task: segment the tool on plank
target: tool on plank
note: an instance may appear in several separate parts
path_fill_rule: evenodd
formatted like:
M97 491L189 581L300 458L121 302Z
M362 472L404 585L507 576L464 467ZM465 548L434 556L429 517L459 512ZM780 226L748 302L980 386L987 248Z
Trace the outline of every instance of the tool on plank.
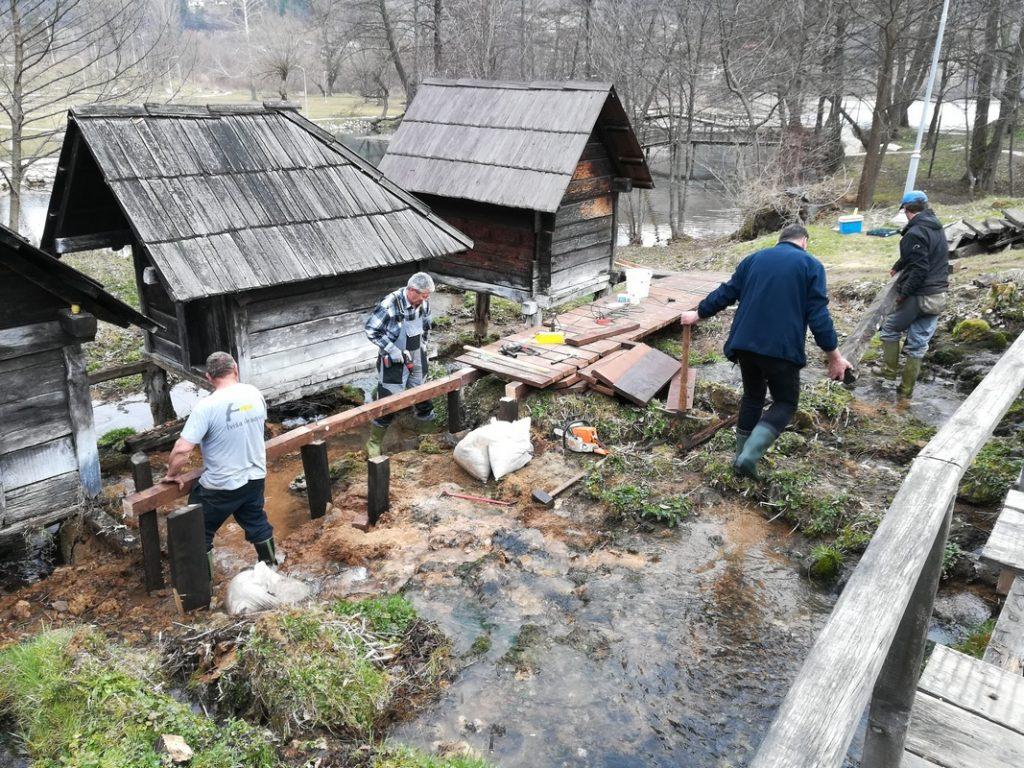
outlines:
M500 506L512 506L513 502L509 501L503 501L474 495L458 493L446 491L442 491L441 496L455 498Z

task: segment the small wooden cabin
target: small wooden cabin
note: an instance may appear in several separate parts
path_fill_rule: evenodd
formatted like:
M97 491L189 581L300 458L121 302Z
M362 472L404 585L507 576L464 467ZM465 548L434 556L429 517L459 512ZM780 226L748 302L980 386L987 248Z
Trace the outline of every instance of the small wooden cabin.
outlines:
M421 85L379 167L391 180L419 196L433 211L474 239L473 249L434 260L431 269L449 284L547 308L608 286L615 251L617 202L620 192L654 187L644 154L611 83L581 82L541 82L529 83L428 79Z
M200 382L205 359L213 350L229 350L238 361L242 378L262 389L269 402L280 402L335 387L348 375L371 367L376 351L363 334L363 322L374 303L432 260L472 247L472 242L324 131L298 114L295 105L269 102L262 104L214 106L98 106L71 110L41 246L56 255L86 249L132 247L142 310L162 325L145 336L145 357L163 369Z
M100 492L100 471L92 408L82 344L95 338L97 318L123 327L133 323L152 333L157 330L156 324L104 291L100 284L40 250L6 227L0 227L0 539L65 518L77 509L84 494L92 496Z

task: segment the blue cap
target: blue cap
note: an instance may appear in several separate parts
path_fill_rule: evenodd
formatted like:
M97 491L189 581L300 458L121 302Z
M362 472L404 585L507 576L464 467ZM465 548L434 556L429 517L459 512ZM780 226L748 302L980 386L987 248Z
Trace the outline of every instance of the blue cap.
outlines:
M919 204L928 202L928 197L923 191L917 190L913 190L904 194L900 206L902 207L908 204L917 203Z

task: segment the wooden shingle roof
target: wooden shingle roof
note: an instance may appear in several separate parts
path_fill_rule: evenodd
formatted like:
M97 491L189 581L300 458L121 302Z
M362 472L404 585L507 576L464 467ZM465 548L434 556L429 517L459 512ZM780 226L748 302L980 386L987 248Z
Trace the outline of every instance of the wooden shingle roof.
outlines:
M631 178L634 186L648 188L654 186L640 146L611 82L512 82L428 79L422 83L379 167L393 181L412 192L472 200L502 206L550 212L556 211L585 146L595 129L607 145L618 175Z
M155 322L107 292L99 282L37 248L19 234L0 224L0 264L69 305L78 305L99 319L124 327L134 325L154 332L158 327Z
M458 252L472 246L471 240L431 213L428 208L317 126L296 113L295 105L267 102L263 104L192 106L168 105L79 107L71 110L64 148L78 136L97 165L134 235L148 251L174 299L180 301L409 263ZM50 250L61 236L61 197L55 193L42 243ZM61 174L74 174L74 169L60 169L54 188L74 182Z

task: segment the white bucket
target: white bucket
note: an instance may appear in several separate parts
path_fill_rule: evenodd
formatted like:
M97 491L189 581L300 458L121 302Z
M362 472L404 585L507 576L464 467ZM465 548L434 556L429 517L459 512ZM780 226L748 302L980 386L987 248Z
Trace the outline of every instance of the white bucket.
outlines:
M626 291L629 295L632 303L637 303L648 296L650 285L653 275L653 271L645 268L625 268L626 284Z

